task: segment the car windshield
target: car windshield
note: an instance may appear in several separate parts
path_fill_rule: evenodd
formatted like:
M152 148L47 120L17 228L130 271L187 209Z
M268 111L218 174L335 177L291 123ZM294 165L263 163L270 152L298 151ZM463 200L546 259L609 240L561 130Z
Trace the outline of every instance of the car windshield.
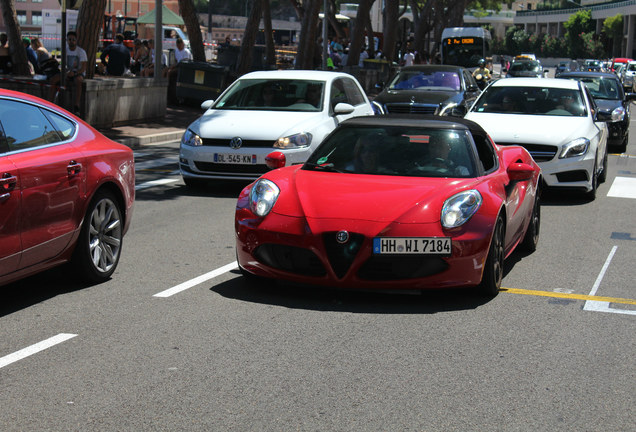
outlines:
M307 112L322 111L325 91L325 85L324 81L271 79L240 79L230 89L215 102L213 109L234 110L294 111Z
M636 63L630 63L629 65L628 63L626 70L631 72L636 71Z
M420 177L476 177L472 139L468 131L419 127L378 126L379 127L343 127L339 129L320 145L307 161L303 169L317 171L362 174Z
M389 85L389 89L399 90L410 89L439 91L441 90L448 91L459 91L461 88L460 78L457 72L451 71L402 71L396 75Z
M621 97L619 88L621 84L615 79L607 79L600 77L584 77L580 78L573 78L584 83L594 98L598 99L619 100Z
M515 72L523 72L527 71L536 72L540 71L540 64L535 61L520 61L514 62L511 66L510 71Z
M476 112L556 116L568 116L583 117L588 115L579 90L575 89L548 88L538 87L510 87L500 86L487 88L475 105L472 110Z

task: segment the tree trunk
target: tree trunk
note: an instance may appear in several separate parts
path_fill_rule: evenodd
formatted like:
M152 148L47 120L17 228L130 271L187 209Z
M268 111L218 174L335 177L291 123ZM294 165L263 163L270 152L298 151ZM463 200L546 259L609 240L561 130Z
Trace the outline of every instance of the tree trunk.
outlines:
M107 0L95 0L83 2L78 13L77 29L78 37L78 46L84 49L87 55L87 65L86 78L93 78L95 72L96 56L99 34L100 30L103 26L105 12L106 8Z
M22 44L21 30L18 22L14 4L14 0L0 0L0 5L2 8L2 13L7 32L9 48L12 64L12 73L15 75L30 76L30 69L28 65L28 61L23 43Z
M329 23L333 28L338 41L346 37L345 31L340 23L336 18L336 13L335 12L337 9L337 5L335 4L335 0L328 0L328 7L327 18Z
M352 31L351 45L349 50L349 54L347 60L347 66L353 66L358 65L360 55L364 47L364 35L366 24L369 19L369 14L371 6L374 0L360 0L356 17L355 25ZM373 36L371 34L371 41Z
M272 25L270 4L270 0L262 0L262 13L263 17L264 33L266 49L266 64L276 66L276 58L275 45L273 37L273 32Z
M190 43L190 47L194 61L205 62L206 60L201 29L197 18L197 14L193 0L178 0L179 8L181 15L184 20L186 27L188 36Z
M384 33L382 49L383 54L388 61L392 61L395 57L399 25L399 10L400 0L387 0L386 3L384 17Z
M322 0L307 0L306 7L303 19L301 25L301 32L296 59L295 69L313 69L313 56L316 45L316 36L318 19L320 8L322 4Z
M261 6L262 4L261 0L252 0L251 4L252 6L250 14L246 24L244 35L241 46L237 69L239 76L244 74L250 71L252 64L252 54L261 17Z

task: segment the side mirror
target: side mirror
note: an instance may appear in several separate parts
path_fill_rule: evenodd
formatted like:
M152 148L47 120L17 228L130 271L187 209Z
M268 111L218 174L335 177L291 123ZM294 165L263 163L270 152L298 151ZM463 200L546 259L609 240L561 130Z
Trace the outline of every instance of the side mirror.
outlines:
M275 151L270 153L265 157L265 161L268 168L272 169L283 168L286 164L286 158L283 152Z
M213 104L216 101L212 100L206 100L201 104L201 108L204 110L208 110Z
M604 112L597 110L596 114L595 115L595 121L604 122L610 122L613 120L612 117L612 113L610 112Z
M524 163L513 163L507 168L507 173L511 181L523 181L531 179L533 177L535 170L531 165Z
M344 115L349 114L353 112L355 108L351 105L346 103L338 103L334 108L334 114L337 115Z
M630 92L625 94L625 100L628 101L632 101L636 100L636 93L632 93Z

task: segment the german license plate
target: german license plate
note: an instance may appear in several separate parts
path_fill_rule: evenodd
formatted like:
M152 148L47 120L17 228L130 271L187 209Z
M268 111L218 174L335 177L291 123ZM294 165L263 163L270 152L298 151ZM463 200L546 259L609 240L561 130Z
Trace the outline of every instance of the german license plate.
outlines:
M447 255L451 254L451 237L377 237L373 239L373 254L424 254Z
M220 153L214 153L214 163L237 164L256 164L257 160L256 155L244 154Z

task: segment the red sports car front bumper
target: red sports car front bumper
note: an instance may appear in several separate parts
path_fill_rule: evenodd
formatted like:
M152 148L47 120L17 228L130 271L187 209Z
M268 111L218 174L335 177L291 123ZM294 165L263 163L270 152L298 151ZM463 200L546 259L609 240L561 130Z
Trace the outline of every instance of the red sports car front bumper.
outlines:
M439 223L417 224L384 223L360 220L319 220L320 231L312 230L309 226L316 226L315 222L302 218L271 214L264 219L257 218L248 210L238 208L235 221L238 263L244 270L258 276L285 280L300 283L315 284L333 287L373 289L417 289L474 286L480 283L484 266L488 253L495 218L477 214L462 227L452 230L443 230ZM372 243L374 237L451 237L452 251L450 255L373 255ZM351 238L345 245L336 242L336 233L347 230Z

